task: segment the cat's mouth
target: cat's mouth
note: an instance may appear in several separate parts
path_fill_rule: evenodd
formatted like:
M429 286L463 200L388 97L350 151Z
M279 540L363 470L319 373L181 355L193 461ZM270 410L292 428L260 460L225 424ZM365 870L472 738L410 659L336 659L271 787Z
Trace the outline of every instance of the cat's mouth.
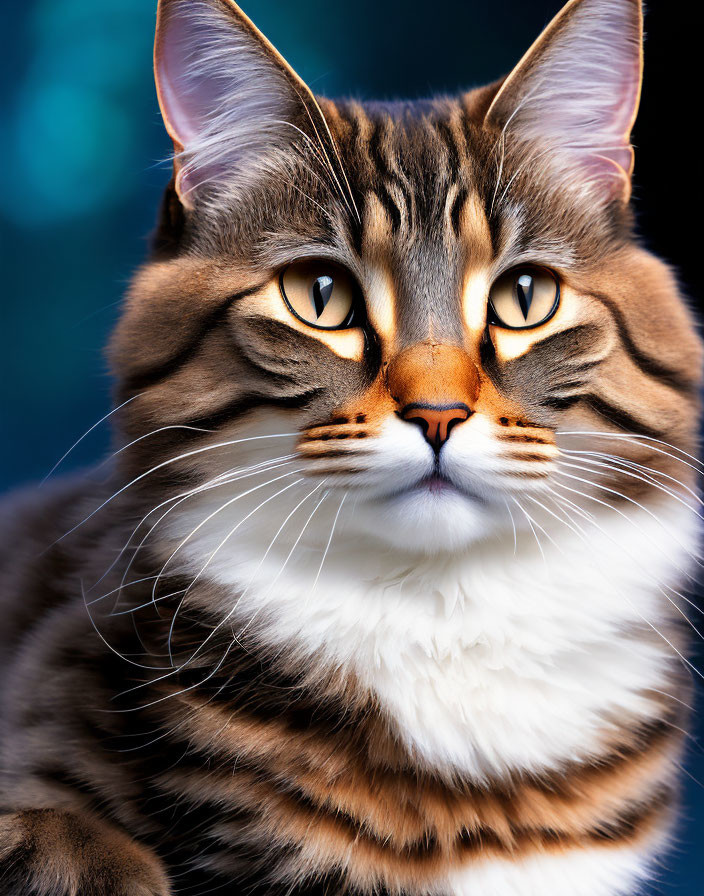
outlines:
M475 502L485 503L485 499L478 493L456 483L437 469L422 478L415 483L397 494L438 497L460 496Z
M413 488L415 490L423 490L433 494L441 494L448 491L461 492L448 477L439 472L435 472L420 480Z

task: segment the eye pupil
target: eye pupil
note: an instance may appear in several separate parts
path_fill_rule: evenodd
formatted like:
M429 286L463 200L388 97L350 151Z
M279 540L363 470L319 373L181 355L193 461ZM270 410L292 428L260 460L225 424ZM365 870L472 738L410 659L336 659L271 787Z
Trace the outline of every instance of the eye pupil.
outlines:
M534 279L531 274L523 273L517 278L516 285L516 297L522 312L525 320L527 320L530 308L533 300L534 288Z
M360 287L354 276L347 268L331 260L311 258L294 261L281 271L279 279L279 288L283 299L289 310L300 321L317 329L330 330L347 329L359 326L362 320L363 298Z
M507 271L496 279L490 288L489 301L492 322L502 328L519 330L534 328L548 321L556 313L560 300L560 282L554 271L537 265L525 264Z
M320 318L328 304L332 294L334 283L332 278L327 275L322 275L315 280L312 287L312 294L313 304L317 318Z

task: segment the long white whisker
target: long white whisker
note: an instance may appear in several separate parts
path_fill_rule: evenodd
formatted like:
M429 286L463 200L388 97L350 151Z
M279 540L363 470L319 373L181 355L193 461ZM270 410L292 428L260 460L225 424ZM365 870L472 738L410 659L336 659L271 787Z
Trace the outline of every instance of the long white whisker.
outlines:
M211 553L204 564L194 578L189 586L188 590L190 590L204 573L216 555L242 525L262 507L280 495L304 481L303 476L278 491L273 495L268 497L249 513L232 528L228 532L218 545Z
M154 684L169 677L187 666L203 648L220 627L227 622L236 610L237 606L244 595L244 591L225 618L218 624L197 649L194 654L190 657L180 666L176 668L172 667L165 675L159 677L149 684ZM288 516L280 528L280 532L286 522L301 505L316 491L323 485L326 480L319 484L303 499L298 503L294 509ZM129 693L147 686L146 684L139 684L124 693ZM229 644L225 655L227 655L236 641L234 638ZM212 673L204 680L206 681L215 673ZM272 540L268 550L274 545ZM224 658L218 665L219 666L224 662ZM253 583L251 581L247 587ZM190 687L195 687L199 685L194 685ZM167 698L159 698L162 700Z
M317 491L322 487L327 479L322 482L317 485L301 499L287 515L279 527L279 528L270 542L255 571L252 575L247 585L237 600L232 611L235 611L253 584L262 566L273 547L279 536L289 521L302 505Z
M704 466L699 459L674 445L659 439L635 433L615 433L592 431L557 431L556 436L589 436L611 438L631 443L640 447L646 447L654 452L662 454L682 463L700 473L704 473ZM696 464L694 465L671 453L657 448L652 444L643 445L643 441L664 446L678 452Z
M266 462L266 465L259 464L260 469L241 475L220 474L211 480L179 497L174 504L163 513L159 519L153 524L137 546L133 549L133 553L123 573L120 587L117 589L118 597L113 608L113 615L119 604L121 590L136 558L153 532L171 511L175 509L189 498L208 490L224 486L240 480L255 475L286 465L286 463L278 463ZM129 542L144 521L153 511L149 512L138 525L110 568L112 568L129 546ZM154 580L154 589L164 571L162 567L162 572L148 578ZM166 504L175 499L169 499L158 506ZM99 581L103 579L109 570L108 570ZM240 473L236 469L234 473Z
M581 457L588 456L602 459L606 461L611 461L635 470L641 471L647 475L664 478L683 489L693 497L700 505L704 506L704 502L696 491L675 477L664 472L621 456L603 452L589 451L570 450L562 448L561 454L571 457Z
M104 645L115 655L125 662L139 668L151 671L164 669L169 667L157 667L136 662L118 651L110 644L100 631L94 620L85 597L85 590L81 581L81 588L85 609L92 626L98 636Z
M268 589L268 593L271 593L278 581L306 531L315 514L329 493L327 490L321 497L304 524L299 535L290 550L279 571ZM259 611L256 611L244 627L238 633L236 640L240 639L251 625ZM232 610L228 617L232 614Z
M504 503L512 525L513 534L514 550L513 552L515 557L517 553L517 533L516 524L514 518L507 500L504 498Z
M663 596L684 618L698 636L702 638L701 634L689 618L675 602L670 597L659 583L656 584L657 589ZM626 601L631 608L637 612L641 619L661 637L677 654L680 659L685 660L682 655L658 629L637 610L626 597ZM591 520L592 524L603 536L618 547L620 551L623 551L623 546L619 544L605 532L603 528L597 524L594 520ZM583 528L572 520L582 534L581 539L585 544L589 543ZM593 563L589 564L602 576L601 570ZM626 555L630 557L633 562L637 562L635 558L630 552L626 551ZM689 661L686 661L694 670L697 674L702 675Z
M166 431L181 430L204 433L211 433L215 431L213 430L182 424L170 424L144 434L125 444L102 460L98 467L99 468L103 466L120 454L142 441L153 436Z
M310 593L315 592L325 561L329 551L339 516L348 493L345 493L343 496L335 516L327 543L322 557L314 583Z
M695 509L682 497L655 480L650 476L646 476L611 464L584 458L579 462L575 462L563 461L560 463L564 466L589 472L598 472L598 469L604 469L608 471L629 477L650 485L676 500L704 521L704 516Z
M155 530L171 512L190 498L210 490L228 485L241 480L285 466L293 461L277 459L254 465L254 467L234 469L218 476L181 496L153 523L138 545L133 549L133 553L122 576L122 581L124 582L136 558L149 538ZM142 520L135 531L139 528L152 511ZM174 499L169 499L158 506L163 506ZM120 553L121 554L129 547L129 542ZM282 457L294 458L294 454ZM134 534L130 536L130 541Z
M651 510L628 496L618 491L591 480L570 473L558 472L557 475L576 480L611 494L629 502L644 512L657 522L664 531L672 536L677 544L697 563L702 563L662 522ZM691 575L678 567L683 573L691 577ZM634 526L636 525L633 521L626 517ZM654 539L649 539L654 543ZM639 529L644 535L646 534Z
M571 492L603 506L617 513L623 518L662 553L662 548L653 538L649 537L641 527L626 514L611 504L594 496L561 483L555 483L556 487L567 490ZM688 578L693 579L693 575L677 564L675 564L678 571ZM575 477L570 474L561 474L574 479L579 479L579 477ZM589 485L595 485L588 480L582 479L582 481ZM596 524L592 519L592 524Z
M629 601L627 597L623 593L623 597L631 608L668 646L676 653L678 657L700 677L704 680L704 675L672 644L668 638L664 635ZM592 521L592 525L610 541L623 551L623 547L607 534L596 522ZM665 592L660 584L656 584L658 589L675 608L682 612L680 608L671 600ZM683 614L694 630L698 634L697 630L688 618ZM558 485L559 488L565 488L571 491L576 491L567 486ZM591 496L577 492L588 498ZM597 567L592 563L592 567L597 570ZM631 556L631 559L635 562L635 558ZM589 542L584 538L585 544ZM613 506L611 509L616 510ZM626 552L629 556L630 552Z
M168 646L169 658L173 666L173 659L171 647L173 633L177 617L180 609L192 589L221 549L242 525L264 506L291 488L292 488L304 480L301 478L289 484L264 500L251 511L231 529L216 548L211 553L204 564L190 583L185 591L171 622L168 639Z
M570 523L552 511L541 502L539 501L533 496L526 494L528 495L523 496L543 509L547 513L561 523L568 526L571 530L576 533L576 531ZM559 547L558 549L564 554L564 552Z
M534 536L545 566L547 569L547 561L541 544L534 527L532 518L522 506L515 497L512 497L513 502L516 504L526 518L530 528Z
M279 476L257 485L229 499L205 517L177 546L164 564L160 573L160 576L168 567L174 558L179 552L199 530L217 515L236 502L258 490L283 479L301 472L301 467L299 469L282 474ZM158 584L159 578L158 576L152 591L153 597L155 597L156 588Z
M270 438L278 438L295 437L298 433L285 433L251 437L217 443L193 450L162 462L141 474L122 487L85 518L61 536L46 549L44 553L77 530L103 509L111 502L129 488L153 473L171 464L205 452L246 442Z
M123 576L123 582L136 556L154 530L172 510L189 498L209 490L220 487L245 477L236 474L245 473L249 471L266 472L268 467L280 461L288 461L296 456L292 454L280 456L248 467L233 468L210 479L194 488L167 499L149 510L142 518L133 530L124 546L110 565L96 582L89 588L88 593L97 587L117 564L126 551L130 549L132 540L141 527L151 515L168 505L173 504L150 528L138 546L134 547L135 552Z
M78 445L92 432L99 426L110 418L114 414L126 406L131 402L141 397L145 393L140 393L131 397L121 404L113 409L94 424L67 450L40 482L40 486L44 484Z

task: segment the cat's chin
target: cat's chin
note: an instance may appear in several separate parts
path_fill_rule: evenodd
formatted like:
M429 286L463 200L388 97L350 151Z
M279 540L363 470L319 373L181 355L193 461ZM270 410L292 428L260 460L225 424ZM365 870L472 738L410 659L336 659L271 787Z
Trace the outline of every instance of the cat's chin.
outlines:
M436 554L460 551L486 537L494 528L494 515L490 506L482 499L451 488L417 488L358 504L357 522L362 522L367 534L400 550L416 553Z

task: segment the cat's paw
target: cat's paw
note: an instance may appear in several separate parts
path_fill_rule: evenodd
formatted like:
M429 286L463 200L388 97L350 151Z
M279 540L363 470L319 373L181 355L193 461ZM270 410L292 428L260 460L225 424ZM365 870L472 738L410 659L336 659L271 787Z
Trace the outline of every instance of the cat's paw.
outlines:
M4 896L170 896L171 892L166 875L159 860L151 851L112 826L92 816L62 811L44 809L0 815L0 893Z

